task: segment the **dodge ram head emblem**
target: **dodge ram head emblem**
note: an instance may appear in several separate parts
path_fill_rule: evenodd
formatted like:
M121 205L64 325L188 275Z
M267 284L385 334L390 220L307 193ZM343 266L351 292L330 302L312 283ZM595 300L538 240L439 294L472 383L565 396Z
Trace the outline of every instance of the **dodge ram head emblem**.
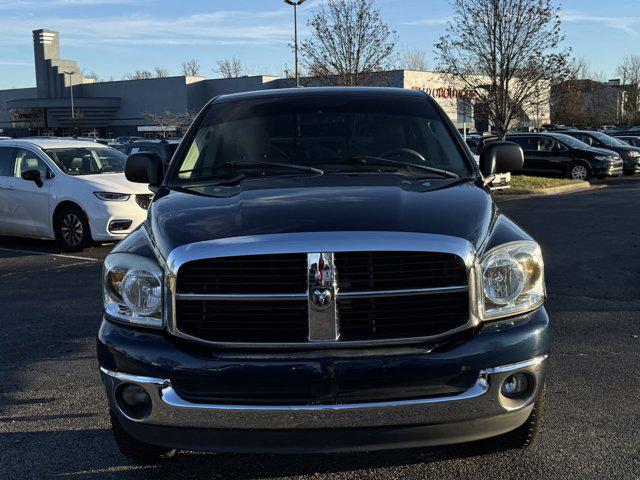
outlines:
M309 262L309 299L312 307L318 310L323 310L331 305L333 301L334 281L333 255L328 253L313 254Z

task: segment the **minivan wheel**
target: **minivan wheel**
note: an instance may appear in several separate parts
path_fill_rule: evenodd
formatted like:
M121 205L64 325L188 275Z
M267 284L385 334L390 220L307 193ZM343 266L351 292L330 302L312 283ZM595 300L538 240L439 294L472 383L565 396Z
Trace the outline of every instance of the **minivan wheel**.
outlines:
M567 177L576 180L587 180L590 175L589 168L586 164L582 163L573 163L568 166L567 172Z
M81 250L91 243L91 234L88 222L83 212L77 207L70 206L64 208L58 213L55 223L55 232L56 236L62 243L66 251L76 251Z
M140 441L134 438L127 433L122 426L115 413L110 409L110 418L113 436L118 448L123 455L131 460L140 463L149 463L158 461L164 459L170 458L175 455L176 450L152 445Z

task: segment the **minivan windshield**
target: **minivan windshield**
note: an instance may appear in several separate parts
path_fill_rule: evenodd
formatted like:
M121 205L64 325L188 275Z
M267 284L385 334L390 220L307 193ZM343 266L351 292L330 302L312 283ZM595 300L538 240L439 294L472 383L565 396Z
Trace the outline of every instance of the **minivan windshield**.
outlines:
M320 169L325 173L396 173L411 177L451 178L469 176L471 169L447 125L426 98L347 97L336 95L309 95L213 103L173 169L170 182L177 185L202 182L233 176L270 173L288 175L312 175ZM307 169L289 168L293 165Z
M591 132L591 134L597 138L601 142L606 146L619 147L627 147L630 146L621 141L615 138L605 134L598 132Z
M45 153L49 156L64 173L71 175L86 175L117 172L124 172L124 165L127 157L119 151L112 148L104 147L70 147L68 148L62 148L44 149Z

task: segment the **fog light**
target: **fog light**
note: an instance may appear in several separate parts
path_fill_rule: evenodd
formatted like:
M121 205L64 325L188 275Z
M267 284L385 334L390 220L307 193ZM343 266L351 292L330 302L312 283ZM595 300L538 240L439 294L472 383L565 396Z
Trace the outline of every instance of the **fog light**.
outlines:
M128 230L131 226L133 221L129 220L114 220L109 223L108 230L113 233L114 232L119 232Z
M116 397L118 405L123 413L128 417L138 420L147 416L151 410L151 398L145 389L138 385L134 384L124 384L118 389Z
M516 373L506 378L501 387L501 392L505 397L510 398L516 398L522 396L528 392L530 387L530 383L528 375L524 373Z

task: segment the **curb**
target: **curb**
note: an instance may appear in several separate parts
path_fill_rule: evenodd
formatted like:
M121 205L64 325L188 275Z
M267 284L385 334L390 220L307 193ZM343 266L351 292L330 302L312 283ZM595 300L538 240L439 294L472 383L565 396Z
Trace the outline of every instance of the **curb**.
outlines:
M493 193L500 196L505 195L536 195L540 196L566 194L586 190L593 188L602 188L606 185L598 186L593 186L587 182L581 182L583 183L571 184L562 186L539 189L509 189Z

